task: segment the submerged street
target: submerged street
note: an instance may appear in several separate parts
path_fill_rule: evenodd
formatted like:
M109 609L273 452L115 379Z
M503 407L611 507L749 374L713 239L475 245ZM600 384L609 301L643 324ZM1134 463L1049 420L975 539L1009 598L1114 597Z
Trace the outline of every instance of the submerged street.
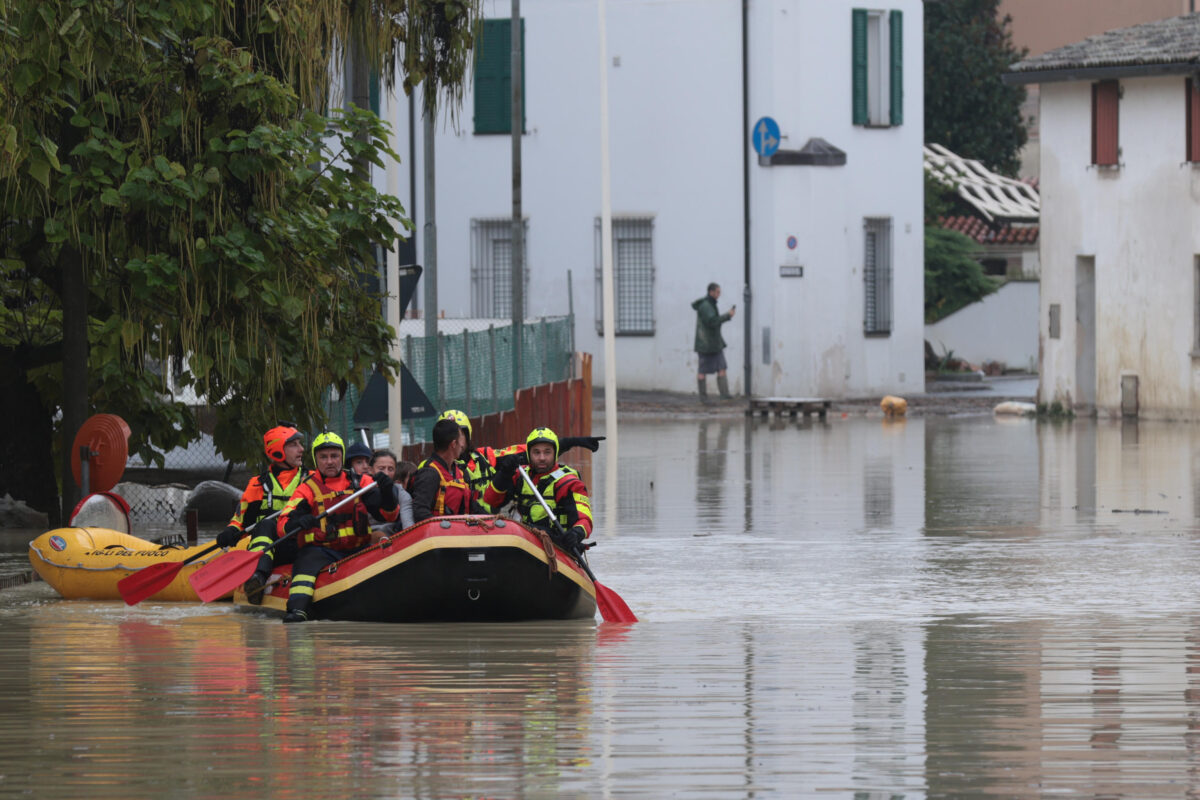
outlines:
M590 482L598 526L590 566L642 619L632 626L582 622L479 625L383 625L319 622L296 626L215 605L63 601L41 582L0 591L0 796L75 797L765 797L919 798L977 796L1192 797L1200 788L1200 634L1197 427L1180 424L997 419L988 414L886 420L860 416L808 423L724 418L622 421L616 510L609 505L604 446L592 459ZM27 538L3 533L8 565L21 560Z

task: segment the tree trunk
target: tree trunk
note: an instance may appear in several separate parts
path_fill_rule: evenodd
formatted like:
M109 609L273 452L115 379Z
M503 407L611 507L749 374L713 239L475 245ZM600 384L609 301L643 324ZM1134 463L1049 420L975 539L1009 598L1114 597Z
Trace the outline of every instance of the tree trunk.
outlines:
M0 373L8 376L4 391L0 393L0 418L11 422L4 436L0 436L0 496L7 494L37 510L48 513L52 524L59 524L59 499L54 469L52 409L45 404L36 388L27 379L28 361L20 350L0 349Z
M62 518L66 519L80 498L80 489L75 483L71 467L73 455L71 451L76 434L89 413L88 386L88 365L89 347L87 331L87 287L83 263L79 253L72 248L63 247L59 258L62 274L63 344L61 411L62 409L62 462L61 466Z

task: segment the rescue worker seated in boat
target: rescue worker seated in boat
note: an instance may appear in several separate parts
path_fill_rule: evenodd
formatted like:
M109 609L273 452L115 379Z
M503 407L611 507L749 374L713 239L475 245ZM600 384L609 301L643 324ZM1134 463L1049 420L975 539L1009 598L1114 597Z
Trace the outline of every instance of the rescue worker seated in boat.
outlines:
M358 475L342 467L346 448L337 433L325 432L314 438L312 447L317 469L306 478L285 505L277 526L280 535L296 532L298 550L295 560L284 622L302 622L309 618L317 575L322 568L370 545L369 516L391 523L399 515L390 477L380 471L376 476ZM379 488L318 520L331 506L344 497L372 484Z
M411 489L414 521L419 522L430 517L481 513L486 512L471 495L465 472L459 458L465 448L465 436L453 419L439 419L432 428L433 454L422 462L413 477Z
M292 425L282 423L264 433L264 450L269 460L269 466L264 472L251 478L242 495L239 506L228 526L217 535L216 543L223 547L233 547L245 534L246 529L275 512L279 511L308 474L301 464L305 450L302 434ZM269 577L276 559L287 564L294 555L296 549L285 542L271 553L263 553L257 571ZM254 527L248 550L262 551L275 541L276 526L274 520ZM252 603L261 603L261 583L249 598Z
M459 410L451 409L443 412L438 419L450 419L457 423L464 436L464 451L460 457L473 498L476 502L486 506L483 502L483 496L488 485L495 473L497 460L505 456L525 452L526 446L523 442L498 449L487 446L474 446L472 438L472 425L466 414ZM561 448L563 452L577 446L585 447L594 452L598 451L599 443L606 437L564 437L561 442Z
M346 450L346 463L351 471L360 476L367 473L369 469L372 456L372 451L365 443L356 441L351 443Z
M487 487L483 501L491 508L498 508L511 500L516 505L523 523L547 530L567 552L579 553L583 541L592 533L593 522L588 491L576 470L558 462L559 438L550 428L541 427L533 430L526 439L526 453L508 455L498 459L495 475ZM568 537L564 541L525 481L515 471L526 459L529 465L528 474Z
M414 524L412 508L412 498L408 491L409 480L416 470L416 465L408 461L398 461L394 452L388 449L382 448L374 451L370 464L371 473L382 472L393 480L393 485L398 504L398 518L395 522L373 525L371 529L388 534L402 530Z

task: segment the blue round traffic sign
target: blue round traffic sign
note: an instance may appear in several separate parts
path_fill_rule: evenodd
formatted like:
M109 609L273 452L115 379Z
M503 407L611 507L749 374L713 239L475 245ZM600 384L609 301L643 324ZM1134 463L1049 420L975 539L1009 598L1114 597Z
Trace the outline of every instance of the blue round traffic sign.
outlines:
M754 149L760 156L769 157L779 149L780 143L780 130L778 124L770 117L764 116L755 123L752 130L752 140Z

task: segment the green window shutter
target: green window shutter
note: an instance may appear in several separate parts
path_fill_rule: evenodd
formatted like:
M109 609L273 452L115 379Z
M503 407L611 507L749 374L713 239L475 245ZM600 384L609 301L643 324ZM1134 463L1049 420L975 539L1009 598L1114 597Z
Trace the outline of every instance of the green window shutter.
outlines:
M482 21L480 33L476 39L474 86L474 128L476 134L511 133L512 90L511 81L511 19L486 19ZM525 130L527 99L525 92L525 20L521 19L522 75L522 130Z
M484 19L481 24L481 29L476 41L474 87L474 129L476 134L497 133L509 133L511 129L511 28L509 19Z
M866 125L868 121L867 58L867 11L863 9L852 9L852 125Z
M371 111L377 116L381 116L380 77L380 72L376 69L370 70L369 85L369 106Z
M890 13L889 27L890 39L889 45L890 57L890 85L889 89L890 107L890 124L897 127L903 123L903 60L902 11L893 9Z

